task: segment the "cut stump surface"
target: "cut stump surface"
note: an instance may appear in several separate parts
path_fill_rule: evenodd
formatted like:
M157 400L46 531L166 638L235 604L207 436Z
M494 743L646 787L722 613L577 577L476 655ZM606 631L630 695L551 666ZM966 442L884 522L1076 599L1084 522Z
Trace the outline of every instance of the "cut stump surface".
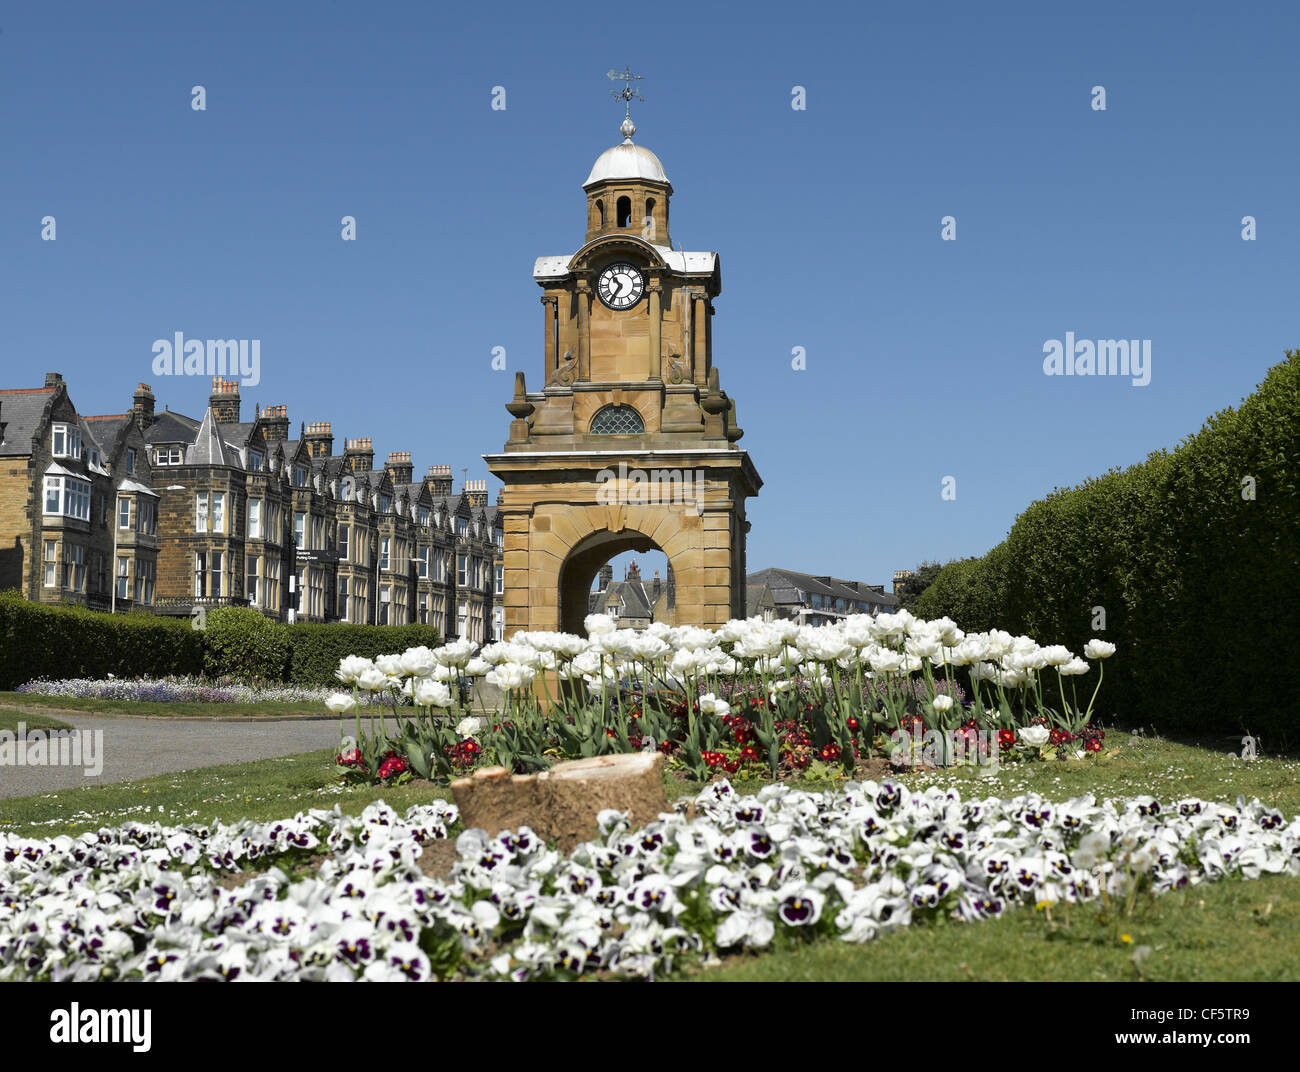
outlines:
M558 840L560 850L566 852L598 835L596 816L606 808L627 812L634 827L656 821L661 813L670 810L663 782L664 755L656 752L603 756L561 763L547 771L526 775L512 775L503 767L484 768L450 785L465 828L481 828L492 834L527 826L542 838Z

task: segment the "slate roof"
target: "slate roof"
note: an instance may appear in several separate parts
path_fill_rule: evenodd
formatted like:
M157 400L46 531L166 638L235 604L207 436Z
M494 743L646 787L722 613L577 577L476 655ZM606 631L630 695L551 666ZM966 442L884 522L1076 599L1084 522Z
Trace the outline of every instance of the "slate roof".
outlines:
M225 466L237 464L237 459L232 459L225 446L220 426L216 421L210 406L205 412L204 417L192 442L185 450L184 461L186 465L216 465Z
M644 581L611 581L604 591L591 593L589 600L589 609L594 612L604 610L610 603L611 598L618 602L620 609L620 617L641 618L651 618L654 601Z
M133 422L133 416L122 414L116 415L82 416L83 428L88 430L99 447L102 455L106 461L113 456L124 432Z
M776 568L771 568L747 575L747 586L768 586L777 605L806 605L806 599L800 596L801 591L806 598L816 594L832 600L844 599L848 605L844 612L856 611L856 603L864 603L884 609L891 609L897 606L897 599L891 594L878 591L862 582L849 581L824 575L812 575Z
M149 445L166 444L192 443L201 422L167 409L160 413L156 413L154 423L145 431L145 440Z
M42 388L0 390L0 424L4 424L4 437L0 444L0 456L23 456L31 454L32 440L43 421L46 408L52 399L56 389L52 387Z

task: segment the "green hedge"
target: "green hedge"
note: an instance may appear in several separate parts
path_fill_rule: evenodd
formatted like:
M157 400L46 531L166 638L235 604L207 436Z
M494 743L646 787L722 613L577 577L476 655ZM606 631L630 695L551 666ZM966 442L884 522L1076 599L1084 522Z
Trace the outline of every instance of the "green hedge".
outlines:
M196 675L203 671L202 634L192 629L188 619L177 621L140 612L112 615L71 606L49 606L25 601L17 592L0 593L0 689L11 690L34 678L94 677L187 674Z
M1175 450L1151 455L1145 463L1108 473L1035 502L1016 520L1005 541L983 558L948 564L921 598L917 613L927 618L947 614L967 629L1003 628L1078 650L1094 634L1118 644L1119 652L1107 662L1102 697L1105 712L1126 721L1175 732L1256 733L1275 749L1300 740L1300 694L1290 679L1300 624L1300 351L1289 351L1252 396L1216 415ZM1255 479L1255 499L1244 498L1243 478ZM1091 626L1098 606L1105 611L1105 630Z
M307 685L338 684L335 673L342 658L349 654L372 658L382 654L400 653L411 647L423 645L433 647L440 643L439 631L431 625L382 626L305 623L282 627L290 634L291 644L288 678L292 683Z
M243 607L220 607L208 613L203 638L205 671L213 677L231 676L246 681L281 681L285 678L290 659L291 639L288 627L272 621L255 609Z
M66 605L44 605L26 601L17 592L0 593L0 689L11 690L33 678L178 676L237 677L246 681L286 681L308 685L335 685L338 662L349 653L370 657L399 652L418 645L435 646L441 642L437 628L422 625L388 626L275 623L250 608L217 608L207 613L205 630L194 630L190 618L176 619L136 612L114 615Z

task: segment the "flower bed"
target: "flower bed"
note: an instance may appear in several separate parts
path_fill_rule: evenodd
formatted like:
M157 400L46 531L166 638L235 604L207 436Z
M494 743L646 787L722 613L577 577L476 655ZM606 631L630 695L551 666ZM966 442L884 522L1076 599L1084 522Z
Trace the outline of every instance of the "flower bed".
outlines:
M79 678L31 680L17 687L17 693L45 696L113 700L132 702L184 703L283 703L324 702L333 690L321 687L277 686L252 686L227 679L220 679L214 682L192 677L174 677L159 679L91 679Z
M549 632L524 632L480 650L466 640L369 659L352 656L341 661L337 676L353 690L330 697L327 705L341 717L375 695L415 709L395 733L373 726L365 734L359 716L338 757L345 779L389 783L415 776L445 779L487 762L521 772L545 769L552 761L655 748L701 782L714 773L776 777L798 772L853 777L875 752L943 765L1017 758L1082 758L1100 751L1104 733L1091 722L1102 670L1084 707L1073 684L1093 667L1068 649L997 631L967 635L946 618L928 623L904 612L873 617L859 614L822 627L801 627L792 622L732 621L716 630L655 624L643 631L617 629L605 615L587 616L588 638ZM502 690L504 708L466 731L460 683L481 676ZM1116 650L1103 640L1091 640L1084 653L1103 660Z
M420 868L423 846L455 834L456 808L443 802L411 808L404 817L378 802L356 817L316 810L276 822L212 827L130 823L97 833L41 839L0 836L0 980L281 980L568 979L589 976L656 978L730 950L759 949L827 937L856 942L942 917L970 921L996 916L1017 906L1132 898L1229 877L1300 873L1300 823L1254 801L1233 806L1188 799L1164 805L1149 797L1100 804L1089 795L1058 804L1038 796L962 801L956 792L869 781L818 795L774 784L746 797L724 781L709 784L695 799L695 818L680 811L633 831L619 813L601 813L602 837L562 857L524 829L495 836L473 830L460 833L450 873L431 876Z

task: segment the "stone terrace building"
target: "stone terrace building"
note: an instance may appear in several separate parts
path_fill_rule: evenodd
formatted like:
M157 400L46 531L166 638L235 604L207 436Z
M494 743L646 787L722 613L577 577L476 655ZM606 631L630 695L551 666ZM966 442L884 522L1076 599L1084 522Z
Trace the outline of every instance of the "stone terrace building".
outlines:
M302 424L299 439L290 439L287 406L268 406L244 422L237 382L217 379L200 420L165 409L159 414L149 385L138 385L130 414L79 418L60 376L50 373L44 388L0 392L0 587L19 587L28 599L81 603L104 610L144 604L162 613L190 615L195 607L250 606L277 620L377 624L432 623L447 637L464 636L484 642L501 637L502 524L481 480L453 493L450 466L435 466L417 483L409 452L394 452L378 471L370 438L349 439L337 455L329 422Z
M883 587L825 576L810 575L776 568L770 568L747 576L747 614L772 619L779 618L796 620L801 624L820 625L854 614L877 614L894 611L899 603L896 597L885 593Z
M637 562L633 561L627 565L623 581L613 581L613 567L607 564L598 571L597 589L589 597L589 612L606 614L615 620L619 628L644 629L654 622L674 623L675 595L671 572L666 586L656 572L652 582L643 581Z
M153 606L156 594L158 494L152 489L152 469L138 412L97 416L80 416L59 373L46 373L44 387L0 390L0 589L16 589L29 601L74 603L103 610Z

